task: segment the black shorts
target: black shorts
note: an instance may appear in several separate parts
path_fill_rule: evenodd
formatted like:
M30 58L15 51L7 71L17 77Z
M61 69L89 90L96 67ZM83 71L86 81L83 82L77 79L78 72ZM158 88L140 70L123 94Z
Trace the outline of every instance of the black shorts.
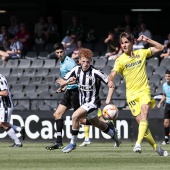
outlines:
M79 100L79 93L78 88L74 88L76 89L72 89L66 90L66 91L63 98L60 103L61 104L65 106L70 109L71 108L75 109L74 110L74 111L78 109L80 107Z
M170 119L170 104L166 103L164 115L164 119Z

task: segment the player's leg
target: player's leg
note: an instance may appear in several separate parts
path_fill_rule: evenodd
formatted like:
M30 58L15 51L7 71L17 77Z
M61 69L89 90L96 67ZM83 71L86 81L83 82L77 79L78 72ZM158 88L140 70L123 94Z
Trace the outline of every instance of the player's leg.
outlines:
M0 111L0 117L2 122L0 122L0 127L1 127L6 131L8 136L14 141L14 145L13 143L12 147L22 147L22 144L18 137L17 137L15 132L13 128L11 128L10 124L9 124L11 116L11 114L13 110L13 108L2 108Z
M90 144L91 144L91 142L89 138L90 125L84 125L84 130L85 138L82 144L78 146L82 146L80 147L85 146L86 146Z
M161 143L164 145L169 144L169 119L164 119L164 133L165 137L164 135L164 141Z
M83 124L84 124L84 130L85 138L82 144L78 146L86 146L90 144L91 144L91 142L89 138L89 134L90 128L91 123L87 120L83 119L86 121L81 120L80 123ZM105 122L105 120L102 115L102 111L101 108L98 108L97 114L100 119L104 122Z
M51 145L46 147L47 151L48 150L60 149L63 148L62 137L62 131L64 122L62 117L64 113L68 110L67 107L61 104L60 103L57 109L54 113L53 115L55 119L57 132L57 137L55 142Z
M101 121L97 115L96 114L96 110L94 110L94 111L88 114L87 118L91 123L92 125L98 128L103 131L103 132L108 134L108 135L112 137L112 138L116 143L116 144L119 148L120 143L119 139L118 139L116 127L115 129L113 125L112 129L106 122L107 121Z
M23 140L25 140L25 127L23 125L22 127L11 124L10 123L10 127L14 129L14 131L20 132L21 135Z
M169 113L170 108L170 104L166 104L165 108L164 117L164 133L165 137L164 135L164 140L162 144L164 145L169 144L169 132L170 118L170 111Z
M73 113L72 118L72 135L71 139L70 144L68 144L64 149L63 147L62 152L66 153L70 152L75 149L76 149L77 135L78 137L79 129L79 125L80 119L82 119L86 117L87 115L87 111L83 108L81 107L79 108Z

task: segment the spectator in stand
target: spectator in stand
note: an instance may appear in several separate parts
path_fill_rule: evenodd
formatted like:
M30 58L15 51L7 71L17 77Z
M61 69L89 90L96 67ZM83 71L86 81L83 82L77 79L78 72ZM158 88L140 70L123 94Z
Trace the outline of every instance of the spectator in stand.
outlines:
M116 59L117 58L113 58L117 56L114 56L119 52L120 46L118 40L117 42L117 38L116 40L114 36L114 31L109 31L107 38L104 40L104 42L107 46L106 52L105 56L111 59L112 57L112 59Z
M72 57L70 56L74 53L73 52L76 48L76 46L77 36L75 32L71 32L70 35L64 37L61 43L63 44L65 49L65 53L66 55Z
M20 30L16 35L16 39L21 42L23 47L22 52L22 56L24 57L28 51L30 51L32 46L31 41L31 35L29 31L28 32L27 27L25 23L20 23Z
M14 35L16 35L19 31L18 19L17 18L15 15L12 15L10 18L10 25L8 27L8 33L10 33Z
M79 21L78 17L75 15L73 15L71 20L71 24L69 25L67 29L66 34L68 37L72 32L76 33L77 39L82 39L84 36L84 30L83 26Z
M95 30L93 26L89 26L89 27L86 34L85 41L87 43L89 43L93 44L97 41L96 40Z
M109 57L108 56L108 60L115 60L123 53L122 48L119 48L119 49L118 53Z
M5 51L0 51L0 53L1 59L7 62L9 59L17 59L21 58L22 49L22 45L21 42L16 40L14 35L13 34L9 34L8 36L8 40L10 43L9 50L8 50L4 52Z
M7 32L7 27L5 25L1 25L0 36L0 50L4 51L8 48L9 44L8 39L7 41L8 30Z
M160 57L165 59L166 58L170 58L170 49L169 47L166 53L164 53L160 54Z
M40 16L39 19L39 21L35 24L34 28L35 42L37 44L45 44L46 38L46 36L47 24L44 16Z
M135 35L135 36L139 36L138 35L141 30L140 26L141 28L141 23L144 23L145 22L145 18L143 14L139 13L141 14L138 14L136 26L134 27L133 31Z
M46 43L53 43L58 42L60 38L58 28L58 26L55 22L53 16L48 16L47 19L47 25L48 23L47 28L45 36L46 34Z
M124 17L124 19L122 23L120 24L120 28L118 28L122 31L121 32L126 30L126 27L127 25L131 27L130 28L133 30L135 25L133 20L130 14L126 14Z
M71 54L71 58L73 59L76 60L78 59L78 53L83 47L83 45L82 40L77 40L76 45L75 51L74 49L72 56Z
M164 47L165 47L161 55L159 56L162 58L170 58L170 33L167 35L167 39L164 40Z
M71 35L69 36L65 36L61 43L63 44L65 51L65 55L71 57L73 53L76 48L76 35L75 33L71 33ZM53 52L52 52L49 54L48 54L47 58L52 59L57 59L58 61L57 57L58 58L54 50Z
M146 23L142 22L144 23L141 23L140 27L140 31L138 35L139 36L144 35L149 38L152 39L152 34L150 30L146 28L148 27L147 26ZM148 48L150 46L149 43L145 42L142 42L145 48Z

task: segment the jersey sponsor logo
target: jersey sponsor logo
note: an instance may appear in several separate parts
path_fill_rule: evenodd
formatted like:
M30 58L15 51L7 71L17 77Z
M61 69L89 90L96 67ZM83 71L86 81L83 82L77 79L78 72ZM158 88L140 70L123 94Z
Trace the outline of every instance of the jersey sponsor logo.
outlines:
M131 68L139 65L143 62L140 60L133 62L129 64L126 64L125 67L127 68Z

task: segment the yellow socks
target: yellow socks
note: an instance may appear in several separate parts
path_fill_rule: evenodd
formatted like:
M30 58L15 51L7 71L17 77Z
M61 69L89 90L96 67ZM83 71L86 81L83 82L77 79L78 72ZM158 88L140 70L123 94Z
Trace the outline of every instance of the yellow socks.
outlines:
M157 148L157 144L156 144L154 139L153 138L151 133L149 129L148 128L144 136L144 137L153 148L155 151Z
M146 120L147 121L142 121L139 123L138 134L138 138L136 143L141 144L141 143L143 139L147 129L148 129L148 121Z
M84 125L84 130L85 136L85 140L88 140L89 138L89 132L90 126L88 125Z

